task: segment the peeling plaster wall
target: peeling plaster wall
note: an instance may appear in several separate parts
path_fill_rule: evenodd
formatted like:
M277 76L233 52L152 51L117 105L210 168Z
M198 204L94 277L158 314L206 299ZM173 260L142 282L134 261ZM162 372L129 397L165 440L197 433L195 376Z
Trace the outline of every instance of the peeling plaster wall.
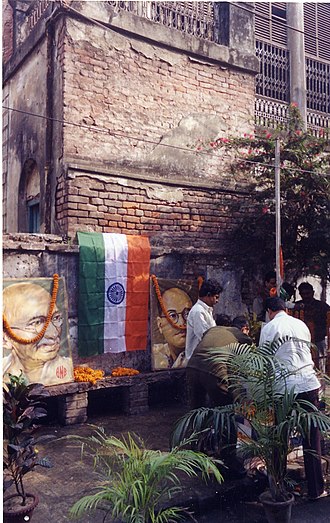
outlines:
M21 173L25 162L30 159L34 159L40 172L41 192L44 202L45 198L46 130L45 120L25 113L31 113L42 116L46 116L46 109L47 87L46 83L47 73L47 51L46 40L43 40L40 44L8 81L5 88L8 95L6 102L10 108L17 108L20 112L8 110L8 142L6 146L8 177L8 182L4 188L6 200L11 204L7 206L6 227L8 232L16 232L18 228L18 190ZM42 227L44 222L43 208L41 211Z
M152 169L158 177L169 177L175 173L186 178L214 178L219 175L219 158L198 154L193 150L199 139L212 140L218 137L250 132L253 124L254 98L254 74L245 73L224 65L186 54L175 49L165 48L118 33L110 29L104 30L98 26L85 24L79 20L67 19L64 98L66 119L86 127L71 129L68 125L64 135L64 154L67 160L88 158L92 161L115 162L122 165Z

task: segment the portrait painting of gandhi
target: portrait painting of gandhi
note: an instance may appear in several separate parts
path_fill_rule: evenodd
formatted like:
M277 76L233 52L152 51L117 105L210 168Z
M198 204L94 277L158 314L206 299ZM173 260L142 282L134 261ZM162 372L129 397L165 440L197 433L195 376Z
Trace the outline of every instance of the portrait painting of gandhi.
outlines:
M151 347L152 369L155 370L182 368L186 365L185 354L186 330L187 318L190 310L197 299L198 290L197 283L183 280L177 280L157 279L158 282L163 308L160 303L152 283L151 284Z
M3 280L3 315L6 322L3 331L3 380L8 382L9 374L18 375L22 372L28 383L41 383L45 385L53 385L73 381L73 366L69 342L66 295L64 278L60 278L56 300L49 319L49 323L41 338L40 335L45 327L51 306L53 278L35 278L22 280Z

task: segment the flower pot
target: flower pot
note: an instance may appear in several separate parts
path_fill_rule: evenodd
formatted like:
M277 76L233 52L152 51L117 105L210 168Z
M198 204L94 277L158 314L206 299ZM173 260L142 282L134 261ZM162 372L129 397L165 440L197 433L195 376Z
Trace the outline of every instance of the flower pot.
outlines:
M39 503L39 497L35 494L27 493L26 503L25 507L21 505L21 496L14 494L3 498L3 509L4 523L26 523L31 521L33 511Z
M282 502L274 501L269 491L265 491L258 497L263 505L267 519L269 523L290 523L291 517L292 506L294 502L294 497L292 494L288 494L290 499Z

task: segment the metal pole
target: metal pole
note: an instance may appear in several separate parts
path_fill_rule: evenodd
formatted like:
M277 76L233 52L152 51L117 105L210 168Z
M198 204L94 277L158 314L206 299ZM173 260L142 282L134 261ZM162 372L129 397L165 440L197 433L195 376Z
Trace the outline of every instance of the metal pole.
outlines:
M282 283L281 272L280 256L281 242L281 221L280 198L280 142L278 137L275 143L275 202L276 224L276 230L275 228L276 236L276 272L277 280L276 278L277 287L277 291L278 297L280 294L280 288Z

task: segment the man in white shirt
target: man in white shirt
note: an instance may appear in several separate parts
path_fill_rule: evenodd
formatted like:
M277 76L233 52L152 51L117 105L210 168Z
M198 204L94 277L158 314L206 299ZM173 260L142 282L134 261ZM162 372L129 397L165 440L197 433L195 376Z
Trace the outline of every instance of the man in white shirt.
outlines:
M201 340L205 332L211 328L217 326L213 314L213 307L219 301L219 296L223 289L217 280L211 279L203 282L199 291L199 298L196 303L192 308L189 313L187 321L187 328L185 352L187 360L189 360L198 344Z
M311 337L310 331L304 322L288 315L285 311L285 302L277 297L267 298L265 304L270 320L262 329L259 345L288 337L291 338L282 344L276 352L276 357L283 362L291 374L285 378L285 387L289 390L294 389L298 399L306 400L318 408L318 394L320 383L316 375L310 349ZM319 430L312 425L309 440L303 440L305 473L307 478L308 494L311 499L318 499L324 495L324 482L321 465L321 438Z

